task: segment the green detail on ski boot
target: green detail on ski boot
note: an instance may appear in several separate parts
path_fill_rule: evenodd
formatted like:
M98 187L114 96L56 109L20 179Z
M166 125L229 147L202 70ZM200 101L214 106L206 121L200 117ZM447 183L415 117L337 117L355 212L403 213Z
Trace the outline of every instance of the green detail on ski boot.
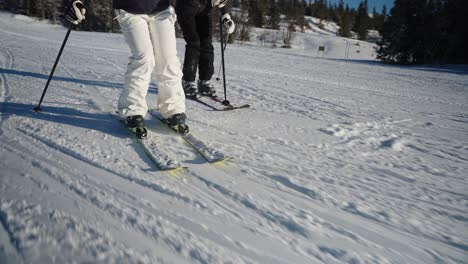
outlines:
M170 126L172 129L179 133L183 134L187 134L189 131L188 126L185 124L178 124L174 126Z
M147 131L146 127L140 128L142 127L137 127L135 128L130 128L131 130L138 138L143 139L147 138L148 131Z
M165 120L165 121L168 125L170 127L177 132L183 134L187 134L189 133L189 129L187 125L185 124L186 116L184 113L177 113L179 114L175 114Z
M147 137L148 132L145 126L145 124L144 119L142 115L135 115L133 116L129 116L125 119L125 123L126 125L138 138L143 139Z

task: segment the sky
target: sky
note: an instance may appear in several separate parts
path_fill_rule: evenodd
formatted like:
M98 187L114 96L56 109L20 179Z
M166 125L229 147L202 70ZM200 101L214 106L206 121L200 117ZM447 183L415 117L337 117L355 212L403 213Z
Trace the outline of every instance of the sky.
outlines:
M375 7L378 13L379 11L379 14L382 10L382 7L385 5L387 8L387 13L388 13L393 5L394 1L395 0L368 0L368 7L370 12L372 12L373 8ZM344 0L344 3L350 5L348 6L352 8L356 8L358 7L361 0ZM337 3L340 1L338 0L330 0L331 3Z

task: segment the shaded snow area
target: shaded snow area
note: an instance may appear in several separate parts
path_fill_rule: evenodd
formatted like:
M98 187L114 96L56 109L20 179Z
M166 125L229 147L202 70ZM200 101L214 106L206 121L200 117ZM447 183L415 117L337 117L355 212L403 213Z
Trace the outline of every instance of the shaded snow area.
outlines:
M367 59L341 59L343 39L330 36L326 40L335 58L316 58L316 48L282 49L233 44L226 48L226 64L228 99L234 104L250 103L252 108L218 113L194 101L187 101L188 122L192 132L218 150L235 158L223 164L208 164L179 137L155 122L148 122L148 127L163 143L164 151L178 157L188 168L187 172L171 173L159 171L118 122L107 114L116 109L129 52L121 34L72 32L39 114L32 111L39 99L66 32L65 28L0 12L0 263L356 263L468 263L468 87L468 66L428 67L402 67L382 65L372 59L373 46L360 45ZM301 40L310 47L318 46L325 39L306 33ZM148 101L152 108L156 104L157 80L150 85ZM219 44L215 43L215 69L219 68ZM178 47L180 60L184 51L184 42L179 38ZM224 95L221 83L215 82L219 94Z

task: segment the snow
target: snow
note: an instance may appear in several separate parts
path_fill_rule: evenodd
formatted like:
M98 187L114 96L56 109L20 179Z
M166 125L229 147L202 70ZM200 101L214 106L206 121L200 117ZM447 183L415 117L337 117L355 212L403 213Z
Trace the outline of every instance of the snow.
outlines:
M252 108L225 112L215 112L192 101L187 101L189 124L194 134L235 159L223 164L208 164L182 140L155 123L148 127L160 136L165 150L179 157L190 169L184 174L158 171L138 146L108 113L116 108L129 51L121 35L73 31L39 113L33 113L66 32L65 28L0 12L0 206L0 263L402 263L468 263L468 193L466 172L468 168L468 69L466 65L438 67L406 67L382 65L375 60L373 44L310 32L296 34L292 49L261 47L255 38L250 44L230 44L226 50L228 98L233 104L250 103ZM154 107L158 83L153 81L147 101ZM219 67L219 45L215 43L215 70ZM324 56L317 56L317 46L327 45ZM179 38L178 48L181 61L185 43ZM351 43L348 61L344 57L347 40ZM219 94L223 95L221 83L216 83Z

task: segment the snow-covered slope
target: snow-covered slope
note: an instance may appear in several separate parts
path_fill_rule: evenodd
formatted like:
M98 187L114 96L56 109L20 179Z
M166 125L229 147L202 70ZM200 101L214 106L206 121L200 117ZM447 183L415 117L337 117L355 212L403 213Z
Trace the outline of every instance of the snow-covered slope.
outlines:
M226 51L229 100L234 103L250 103L252 108L228 112L214 112L194 102L187 101L189 121L192 131L235 159L224 165L208 165L189 147L154 122L148 126L164 140L166 150L178 156L189 168L188 174L176 175L158 171L139 148L107 113L115 109L129 52L121 35L73 31L39 114L31 111L38 101L64 36L66 29L0 12L0 263L400 263L467 263L468 255L468 193L466 172L468 168L468 71L466 66L437 68L384 66L370 59L334 57L317 58L315 48L275 49L236 44L229 45ZM154 107L157 90L157 81L151 85L148 101ZM316 36L304 34L303 47L314 47ZM325 35L330 46L339 47L344 40ZM362 45L360 54L372 54L372 48ZM183 55L184 41L178 40L179 55ZM216 70L219 65L219 45L216 45Z
M242 45L254 46L268 48L280 48L285 46L284 40L290 35L290 45L295 54L302 54L308 57L324 58L331 59L356 60L361 60L374 61L376 58L376 44L357 40L357 39L338 37L337 34L339 27L336 23L327 21L322 21L313 17L305 17L307 26L302 33L298 27L295 33L287 30L288 25L285 20L285 16L282 16L281 30L275 30L260 28L250 28L250 40L246 42L244 41L236 43ZM373 38L378 38L377 33L373 32Z

